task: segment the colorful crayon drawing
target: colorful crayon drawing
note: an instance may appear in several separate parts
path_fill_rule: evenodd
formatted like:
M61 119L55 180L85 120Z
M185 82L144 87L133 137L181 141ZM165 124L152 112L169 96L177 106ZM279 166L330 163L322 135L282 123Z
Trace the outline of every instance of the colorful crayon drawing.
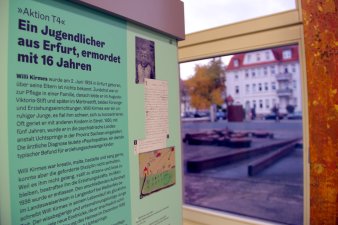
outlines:
M175 147L169 147L162 149L153 151L140 154L139 157L139 165L140 187L140 198L142 198L153 193L174 185L176 181L175 164Z

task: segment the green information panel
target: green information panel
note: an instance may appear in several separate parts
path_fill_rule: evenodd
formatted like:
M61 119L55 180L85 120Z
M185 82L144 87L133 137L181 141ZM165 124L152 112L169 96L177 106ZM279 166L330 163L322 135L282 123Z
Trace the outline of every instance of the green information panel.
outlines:
M4 125L1 129L1 208L1 225L57 225L95 224L102 225L181 224L181 159L178 90L177 49L176 40L121 19L69 1L55 0L8 0L1 2L1 24L4 28L0 38L6 38L5 51L1 53L2 86L5 91L1 97L1 107L5 107L1 119Z
M128 148L128 140L126 72L126 22L95 13L90 10L67 2L57 1L18 1L10 1L10 14L9 46L8 91L9 100L8 105L10 176L12 224L116 224L130 224Z

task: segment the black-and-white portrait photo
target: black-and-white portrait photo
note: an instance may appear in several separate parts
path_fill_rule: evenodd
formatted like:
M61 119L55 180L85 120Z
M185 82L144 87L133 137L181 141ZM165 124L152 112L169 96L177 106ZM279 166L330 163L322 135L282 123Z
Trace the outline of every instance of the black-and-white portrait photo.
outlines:
M155 49L154 42L149 40L144 39L139 37L136 37L135 42L136 40L136 73L135 82L138 83L144 83L144 79L147 78L151 79L155 79Z

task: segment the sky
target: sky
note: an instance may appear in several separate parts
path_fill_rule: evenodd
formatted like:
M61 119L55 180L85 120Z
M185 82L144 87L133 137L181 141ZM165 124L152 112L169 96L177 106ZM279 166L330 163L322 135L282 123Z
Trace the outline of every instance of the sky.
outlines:
M284 11L291 10L296 8L296 0L207 0L181 0L184 2L185 24L185 30L186 34L195 32L237 22ZM192 76L194 73L195 64L205 65L211 60L200 60L202 61L189 62L180 64L181 78L185 80ZM231 57L221 57L225 65L226 65Z

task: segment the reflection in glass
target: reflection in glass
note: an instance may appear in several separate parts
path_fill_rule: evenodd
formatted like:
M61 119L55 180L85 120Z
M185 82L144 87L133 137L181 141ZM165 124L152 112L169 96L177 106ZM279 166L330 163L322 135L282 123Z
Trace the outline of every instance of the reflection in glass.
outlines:
M275 222L289 224L303 224L303 169L301 87L298 51L298 45L292 45L233 55L227 62L223 58L210 60L203 65L195 66L195 75L182 80L181 93L186 93L182 98L182 133L184 164L185 194L184 203L188 204L262 219ZM249 71L253 72L263 70L262 76L248 76ZM199 92L203 93L203 99L196 97ZM194 83L190 79L196 80L197 74L200 80ZM284 70L289 67L296 69ZM198 88L192 84L199 84ZM223 87L218 82L223 82Z

